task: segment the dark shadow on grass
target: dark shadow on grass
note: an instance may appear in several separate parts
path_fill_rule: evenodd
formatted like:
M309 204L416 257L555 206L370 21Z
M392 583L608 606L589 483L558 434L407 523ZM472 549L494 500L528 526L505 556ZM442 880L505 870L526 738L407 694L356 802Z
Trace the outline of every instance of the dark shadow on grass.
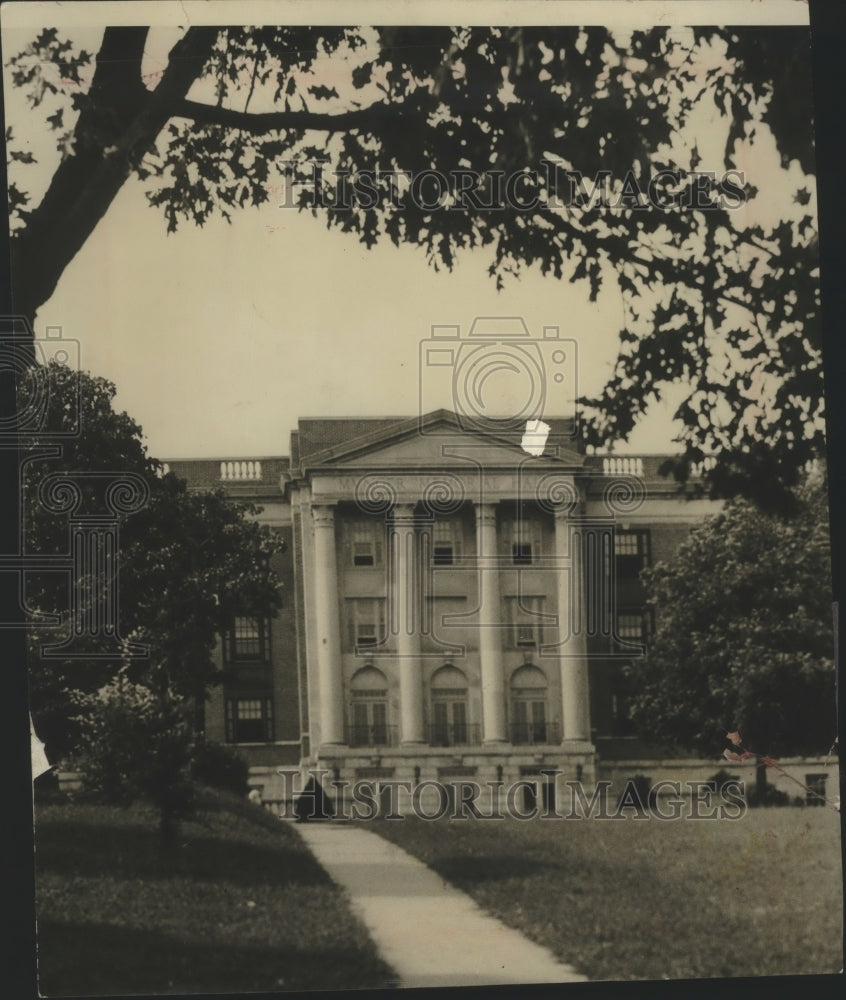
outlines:
M181 993L231 993L252 990L274 991L300 989L380 987L391 985L393 974L375 955L350 947L324 947L317 950L225 944L210 938L205 942L187 941L153 930L126 928L103 924L69 924L44 919L39 921L39 990L45 996Z
M233 814L242 818L251 824L274 830L279 830L279 817L267 809L257 804L253 803L231 793L212 788L201 788L198 792L195 805L198 812L205 817L211 814Z
M514 854L489 854L484 856L453 855L436 859L429 863L442 876L458 884L463 884L493 880L500 880L511 877L527 877L550 872L550 868L561 868L559 864L534 859Z
M220 880L239 885L285 886L290 885L327 885L328 878L310 854L290 839L291 832L279 829L279 844L256 843L246 840L224 839L210 835L185 837L173 848L165 848L156 830L133 826L113 826L98 828L87 822L56 818L36 828L36 863L38 871L77 876L109 876L128 879L141 878L152 880L179 877Z

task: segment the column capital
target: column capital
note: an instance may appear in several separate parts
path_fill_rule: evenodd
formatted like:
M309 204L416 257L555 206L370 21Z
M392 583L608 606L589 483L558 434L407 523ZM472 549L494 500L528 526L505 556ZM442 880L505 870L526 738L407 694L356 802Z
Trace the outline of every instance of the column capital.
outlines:
M553 516L555 523L560 524L581 520L584 518L585 505L583 501L579 501L573 505L564 504L556 505L553 509Z
M586 502L581 497L572 502L563 502L552 506L552 510L553 516L556 522L565 522L583 519L585 515Z
M391 509L391 513L393 521L412 522L415 520L415 516L416 502L399 502L394 504Z
M474 506L477 523L495 525L497 513L498 501L474 502Z
M316 527L327 527L334 526L335 505L331 503L320 503L318 504L312 504L311 509L312 516Z

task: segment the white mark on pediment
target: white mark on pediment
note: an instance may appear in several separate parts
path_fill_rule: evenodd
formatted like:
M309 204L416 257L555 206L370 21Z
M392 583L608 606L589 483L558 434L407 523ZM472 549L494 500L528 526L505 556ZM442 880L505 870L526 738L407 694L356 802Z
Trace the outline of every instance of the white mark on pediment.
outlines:
M526 428L521 443L522 449L532 456L539 456L543 455L550 429L550 425L541 420L529 420L526 424Z

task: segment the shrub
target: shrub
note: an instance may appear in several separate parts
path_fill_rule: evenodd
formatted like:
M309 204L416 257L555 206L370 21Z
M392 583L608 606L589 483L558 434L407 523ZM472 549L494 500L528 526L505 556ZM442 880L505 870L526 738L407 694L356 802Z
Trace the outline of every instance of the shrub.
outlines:
M763 787L763 792L756 786L750 787L747 791L747 802L750 808L761 807L782 806L791 805L791 798L789 794L778 789L767 782Z
M175 836L180 819L190 815L193 803L193 787L189 777L192 743L189 708L186 702L167 692L156 694L144 686L130 681L125 670L121 670L115 679L92 695L77 694L76 701L82 737L77 764L82 773L84 790L107 802L126 805L139 798L149 799L159 810L161 832L168 841Z
M723 788L727 783L731 783L735 786L742 783L739 775L730 773L722 768L708 779L714 786L716 793L720 794Z
M636 808L638 812L643 812L649 809L654 809L656 805L656 797L651 777L641 774L637 774L627 780L626 784L617 801L616 811L619 812L620 808L630 806Z
M240 796L247 796L248 790L249 766L235 751L221 744L202 740L195 745L191 765L191 775L197 781L205 785L229 791Z

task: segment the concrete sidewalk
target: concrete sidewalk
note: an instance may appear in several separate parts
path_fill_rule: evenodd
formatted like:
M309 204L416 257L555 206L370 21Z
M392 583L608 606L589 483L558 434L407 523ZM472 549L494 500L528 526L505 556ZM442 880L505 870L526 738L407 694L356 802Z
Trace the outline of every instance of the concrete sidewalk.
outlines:
M362 919L384 961L395 970L403 987L421 987L573 982L587 979L556 959L552 953L482 911L468 895L452 887L420 861L376 834L346 823L327 821L292 824L332 879L348 892L354 912Z

